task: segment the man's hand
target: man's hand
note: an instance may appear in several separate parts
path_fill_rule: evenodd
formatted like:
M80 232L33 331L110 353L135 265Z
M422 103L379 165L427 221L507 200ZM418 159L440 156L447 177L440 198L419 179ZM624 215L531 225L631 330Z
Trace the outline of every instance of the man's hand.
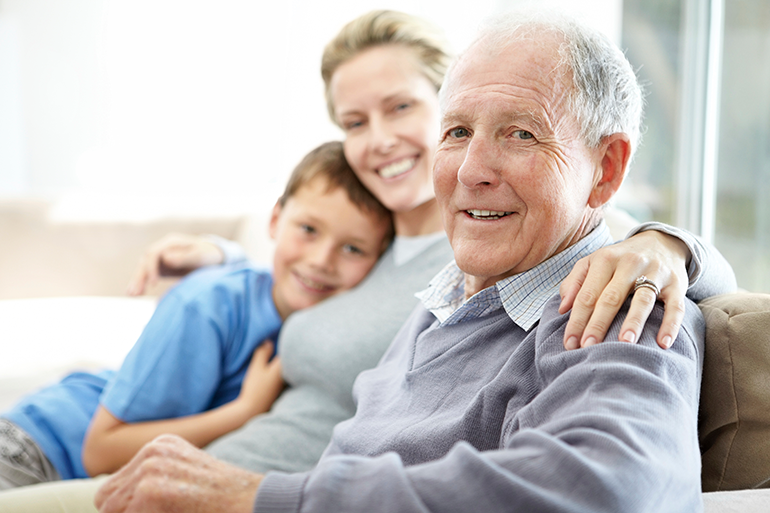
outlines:
M150 246L142 257L127 288L127 293L133 296L143 294L147 286L156 284L160 275L171 273L176 274L185 274L190 271L208 265L222 264L224 260L224 255L219 247L202 236L174 233L164 237Z
M676 338L684 316L684 300L689 282L686 269L689 253L685 244L676 238L660 232L650 230L642 232L620 243L603 248L580 260L559 288L562 299L559 312L564 313L572 309L565 333L564 344L566 349L590 346L603 340L610 325L628 296L633 290L636 279L643 274L661 289L658 298L650 288L640 288L634 293L629 312L621 327L620 340L635 343L638 339L657 298L665 303L665 313L657 337L658 346L667 349Z
M115 513L206 512L251 513L262 476L224 463L196 448L179 437L165 434L146 445L128 464L106 481L96 494L95 504L100 513Z

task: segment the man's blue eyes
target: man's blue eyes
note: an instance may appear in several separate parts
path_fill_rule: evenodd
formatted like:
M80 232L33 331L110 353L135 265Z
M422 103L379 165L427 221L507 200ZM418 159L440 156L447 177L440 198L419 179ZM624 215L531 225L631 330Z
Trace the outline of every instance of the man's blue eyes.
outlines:
M460 127L451 129L448 133L450 137L455 138L464 138L469 136L470 132L465 128ZM513 132L522 140L527 140L535 138L532 133L525 130L517 130Z
M461 128L456 128L452 129L449 131L449 135L454 138L463 138L468 136L469 135L469 131L467 129L463 128L459 127Z
M527 131L523 130L516 130L518 131L514 132L519 134L519 138L523 140L531 139L534 137L533 134Z

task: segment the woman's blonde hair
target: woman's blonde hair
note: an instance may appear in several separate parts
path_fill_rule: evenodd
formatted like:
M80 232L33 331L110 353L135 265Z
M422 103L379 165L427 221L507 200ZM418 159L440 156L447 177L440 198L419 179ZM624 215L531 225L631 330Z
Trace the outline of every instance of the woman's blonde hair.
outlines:
M405 13L389 10L375 10L363 15L348 23L326 46L323 53L321 71L325 86L325 93L328 111L333 122L337 123L330 88L331 78L338 67L361 52L372 47L391 44L399 45L413 50L419 64L420 70L429 81L439 90L451 59L448 44L441 30L422 19Z

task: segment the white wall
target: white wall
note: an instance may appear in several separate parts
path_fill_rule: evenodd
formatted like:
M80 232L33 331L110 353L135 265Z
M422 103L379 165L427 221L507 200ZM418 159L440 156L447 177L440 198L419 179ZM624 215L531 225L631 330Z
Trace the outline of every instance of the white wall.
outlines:
M24 160L23 119L21 109L21 85L19 36L20 32L18 21L14 17L0 14L0 190L6 194L19 195L27 191Z
M96 0L68 0L63 2L47 0L0 0L0 91L3 95L2 112L11 114L0 121L0 130L10 139L5 139L0 154L1 193L22 193L51 194L73 184L72 163L92 144L97 125L97 71L98 31L101 14L101 2Z
M485 0L475 2L431 0L345 0L341 1L289 0L267 2L247 0L0 0L0 30L9 21L17 27L9 39L0 34L0 91L21 83L14 105L0 104L0 112L16 110L20 115L0 123L0 131L15 131L14 143L0 146L0 174L15 168L13 178L0 179L0 196L21 192L34 195L55 195L61 199L59 215L124 217L154 215L175 209L190 210L194 204L216 210L268 209L279 192L287 174L304 153L321 142L342 136L327 118L318 68L323 45L349 20L373 8L394 8L427 17L445 29L456 48L466 45L482 18L522 3L555 4L576 13L589 13L587 19L619 40L622 0L591 0L579 2L580 10L571 1ZM11 59L19 58L15 69Z

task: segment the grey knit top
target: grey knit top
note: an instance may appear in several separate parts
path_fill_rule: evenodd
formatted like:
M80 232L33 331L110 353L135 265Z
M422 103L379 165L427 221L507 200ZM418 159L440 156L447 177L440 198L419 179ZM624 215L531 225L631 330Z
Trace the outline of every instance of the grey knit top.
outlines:
M352 416L356 412L351 392L355 378L363 370L374 367L417 303L414 293L426 287L431 278L454 257L445 235L441 234L421 239L396 239L366 279L349 292L329 299L313 307L293 314L283 326L278 344L285 379L289 386L282 394L268 413L255 417L242 428L219 439L205 448L208 452L221 459L254 471L264 472L271 470L298 471L310 469L315 465L329 441L334 425Z

